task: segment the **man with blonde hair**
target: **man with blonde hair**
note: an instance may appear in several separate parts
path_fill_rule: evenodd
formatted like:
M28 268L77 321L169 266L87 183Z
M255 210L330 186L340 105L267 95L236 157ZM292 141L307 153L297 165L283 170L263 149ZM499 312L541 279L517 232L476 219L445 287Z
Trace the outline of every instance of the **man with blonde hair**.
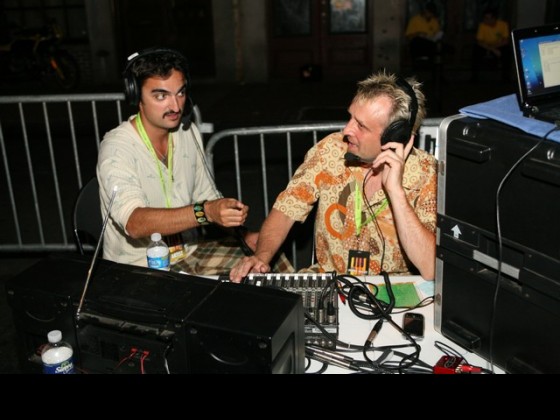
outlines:
M381 272L403 274L419 273L424 279L434 279L435 274L437 173L435 158L426 152L413 147L414 138L426 114L425 97L417 80L403 78L381 71L358 83L357 91L348 109L349 121L341 132L330 134L311 148L284 191L280 193L269 215L262 226L254 256L244 258L230 271L230 279L237 283L250 272L269 272L270 262L281 246L295 222L304 222L316 203L315 238L317 262L308 271L375 275Z

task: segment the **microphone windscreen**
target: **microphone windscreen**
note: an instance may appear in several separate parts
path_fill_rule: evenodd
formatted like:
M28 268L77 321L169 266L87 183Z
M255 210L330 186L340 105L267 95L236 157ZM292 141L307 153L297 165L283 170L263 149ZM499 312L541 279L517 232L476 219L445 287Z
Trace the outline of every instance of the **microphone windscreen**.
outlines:
M347 152L346 154L345 152L344 159L348 162L352 163L356 162L360 162L361 160L358 156L349 152Z

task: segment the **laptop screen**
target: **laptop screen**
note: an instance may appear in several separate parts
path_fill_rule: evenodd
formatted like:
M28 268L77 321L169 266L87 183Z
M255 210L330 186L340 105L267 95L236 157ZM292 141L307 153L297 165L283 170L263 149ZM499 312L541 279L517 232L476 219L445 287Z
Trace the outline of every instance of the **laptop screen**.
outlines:
M547 25L538 27L518 29L512 30L512 40L517 74L518 88L518 99L522 108L528 108L535 105L541 106L560 102L560 25Z

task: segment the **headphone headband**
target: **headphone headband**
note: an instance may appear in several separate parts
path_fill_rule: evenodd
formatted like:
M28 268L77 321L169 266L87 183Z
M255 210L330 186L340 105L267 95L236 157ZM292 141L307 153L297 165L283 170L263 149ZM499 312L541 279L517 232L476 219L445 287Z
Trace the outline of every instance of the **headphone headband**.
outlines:
M173 54L182 61L186 80L187 82L187 90L190 90L191 85L190 81L190 77L188 69L188 62L185 56L178 51L173 49L167 48L151 47L134 53L127 57L127 63L123 72L125 96L128 102L133 106L137 106L141 98L141 84L133 73L133 66L138 60L147 56L158 54L167 53Z
M412 86L408 82L404 77L398 76L396 80L396 84L410 97L411 101L409 107L410 116L409 118L409 122L411 129L414 127L418 110L418 102L416 94Z
M400 76L397 76L395 83L398 87L402 89L410 99L409 109L410 115L408 119L402 118L393 122L386 128L381 137L381 143L384 144L391 141L406 144L409 140L412 134L416 120L418 109L418 101L414 90L407 80Z

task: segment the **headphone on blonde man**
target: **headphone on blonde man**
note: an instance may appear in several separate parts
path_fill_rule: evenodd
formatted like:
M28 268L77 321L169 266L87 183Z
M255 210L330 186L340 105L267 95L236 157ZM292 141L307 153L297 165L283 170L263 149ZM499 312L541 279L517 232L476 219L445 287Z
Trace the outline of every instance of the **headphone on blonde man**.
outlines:
M414 90L407 80L400 76L397 76L395 83L399 87L405 92L410 99L409 111L410 115L408 119L401 118L391 123L384 131L381 137L381 144L385 144L389 142L398 142L404 144L408 143L413 131L418 111L418 101Z

